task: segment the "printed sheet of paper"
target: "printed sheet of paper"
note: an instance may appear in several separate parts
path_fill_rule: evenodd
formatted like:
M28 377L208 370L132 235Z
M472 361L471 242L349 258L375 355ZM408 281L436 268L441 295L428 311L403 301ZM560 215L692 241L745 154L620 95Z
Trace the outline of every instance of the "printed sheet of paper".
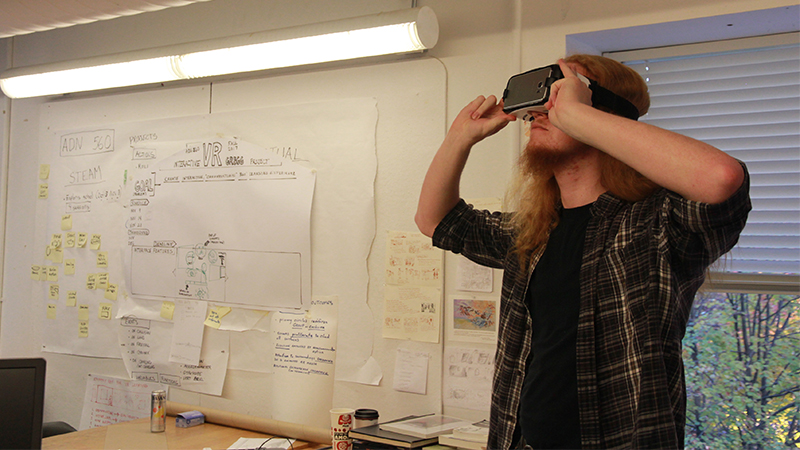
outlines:
M447 320L446 329L448 341L456 341L495 344L497 337L497 324L499 309L499 300L489 297L480 297L472 295L463 295L459 296L451 296L447 302L446 313Z
M442 269L443 252L433 247L429 238L419 233L413 233L390 231L387 236L386 281L384 300L383 338L406 339L438 343L440 335Z
M88 374L86 382L86 388L80 425L79 430L109 425L145 417L149 417L151 394L152 390L168 390L167 386L152 382L132 380L128 380L107 376Z
M198 365L170 363L169 359L174 325L170 323L124 316L119 322L118 332L119 344L125 365L131 379L142 381L156 382L190 391L214 395L221 395L228 364L229 346L228 333L208 328L204 333L200 361Z
M443 405L447 406L486 411L490 410L492 381L494 370L494 352L481 349L446 347L443 356L443 374L442 399Z
M430 358L430 354L423 352L416 352L403 349L397 349L393 387L394 390L425 395L427 388L428 362Z

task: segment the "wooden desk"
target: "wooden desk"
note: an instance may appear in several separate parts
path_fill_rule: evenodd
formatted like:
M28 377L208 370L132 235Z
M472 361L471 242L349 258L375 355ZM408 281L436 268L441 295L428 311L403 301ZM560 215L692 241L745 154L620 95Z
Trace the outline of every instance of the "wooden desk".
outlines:
M166 422L166 431L162 433L150 433L150 419L147 418L50 437L43 439L42 449L78 450L129 449L143 450L150 449L194 449L199 450L207 447L215 450L226 449L240 438L261 438L268 439L271 435L258 432L210 423L206 423L188 428L179 428L175 426L175 416L168 416ZM292 445L295 450L310 450L325 447L323 444L303 442L298 440Z

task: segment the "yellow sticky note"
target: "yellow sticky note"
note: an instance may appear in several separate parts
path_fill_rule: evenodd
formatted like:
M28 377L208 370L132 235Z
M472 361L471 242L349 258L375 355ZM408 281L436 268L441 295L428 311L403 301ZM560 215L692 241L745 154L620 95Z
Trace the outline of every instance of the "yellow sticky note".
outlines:
M45 259L52 262L54 249L52 246L48 245L45 250Z
M221 323L221 319L231 311L231 307L211 307L208 314L206 321L203 323L207 326L219 329Z
M78 319L80 320L84 320L88 321L89 319L89 305L81 304L82 305L78 305Z
M208 315L204 323L205 326L207 326L218 329L220 326L220 322L221 318L218 311L215 307L209 309Z
M89 334L89 325L88 320L80 320L79 323L78 337L81 338L88 338Z
M98 273L96 279L96 288L99 289L107 289L109 285L109 274L107 273Z
M76 306L77 302L77 291L68 291L67 294L66 306L71 307L72 307Z
M174 302L164 301L162 303L160 316L165 319L172 320L174 312L175 306Z
M97 267L103 268L107 268L108 266L108 252L104 251L98 251L96 259L96 263Z
M56 304L47 304L47 308L46 315L47 319L56 319Z
M90 248L93 250L97 250L100 248L101 244L101 235L99 234L92 234L90 240Z
M49 287L49 291L48 296L49 294L49 299L53 300L57 300L59 297L59 285L57 284L51 284Z
M72 221L72 215L70 214L66 214L62 216L61 225L61 230L66 231L71 230L73 222Z
M92 274L87 274L86 287L86 289L91 290L93 290L97 288L97 274L90 273Z
M48 184L39 184L38 191L38 199L47 199L48 197L49 191Z
M59 264L63 262L63 248L59 247L60 248L54 248L51 255L51 260L55 263Z
M112 320L112 314L113 304L109 303L100 303L98 314L98 318L104 320Z
M115 301L117 300L117 296L118 290L117 285L109 282L108 286L105 291L104 298Z
M58 267L56 266L47 266L47 281L53 282L57 282L58 280Z
M74 259L66 259L64 262L64 274L67 275L73 275L75 274L76 264L76 260Z
M62 245L66 248L71 248L75 247L76 241L76 233L71 231L66 233L65 234L64 241L64 245Z
M42 164L40 165L39 174L39 179L43 180L47 180L49 178L50 170L50 165L48 164Z
M51 241L50 246L54 248L58 248L62 246L62 235L59 233L54 233L51 238Z
M46 266L41 266L40 272L40 276L39 281L47 281L47 271Z
M31 272L30 276L32 280L36 281L40 281L40 276L41 266L37 265L32 265L31 268Z
M88 239L88 233L82 232L78 232L77 237L77 242L76 240L77 247L85 247L87 243Z

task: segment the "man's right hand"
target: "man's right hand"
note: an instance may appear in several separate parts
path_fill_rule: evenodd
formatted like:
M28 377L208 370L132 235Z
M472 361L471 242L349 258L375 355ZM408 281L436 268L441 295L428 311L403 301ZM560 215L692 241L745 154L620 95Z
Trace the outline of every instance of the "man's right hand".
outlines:
M464 107L453 122L442 144L433 159L426 175L421 191L415 220L421 232L430 237L441 220L459 201L459 185L461 174L472 146L483 139L496 133L517 117L503 113L503 104L494 96L480 96Z
M453 122L448 133L448 138L453 139L464 145L471 146L503 129L509 122L517 120L515 116L504 113L502 100L498 102L494 94L487 97L479 96L461 110Z

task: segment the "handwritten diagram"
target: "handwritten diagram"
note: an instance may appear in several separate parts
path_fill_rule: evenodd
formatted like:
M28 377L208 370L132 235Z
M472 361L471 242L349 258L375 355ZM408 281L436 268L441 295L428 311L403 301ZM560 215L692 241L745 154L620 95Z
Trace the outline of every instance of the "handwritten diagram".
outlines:
M164 386L156 383L89 374L87 380L80 429L84 429L110 425L116 423L142 418L149 416L150 406L150 391L157 389L164 389Z
M128 230L130 291L132 295L147 298L182 298L215 301L252 307L302 309L310 300L310 214L314 183L313 172L289 160L265 154L263 150L234 138L201 142L149 143L149 150L158 154L171 152L171 156L144 170L132 172L129 185L132 189L129 202ZM147 151L137 147L137 154L146 155Z
M37 258L31 262L31 277L41 304L43 351L122 359L132 379L154 381L192 391L219 395L226 373L228 345L221 337L228 334L205 325L199 364L173 362L170 344L188 342L174 325L184 302L207 302L209 315L218 307L231 313L221 322L257 311L304 312L311 304L311 263L315 260L317 286L342 294L348 300L348 320L359 321L372 315L366 305L368 274L363 262L370 252L375 231L374 190L377 165L375 142L377 107L375 98L345 100L349 114L324 121L314 120L321 114L333 118L343 102L314 103L141 121L91 123L86 120L115 120L113 116L68 122L69 130L59 121L43 123L38 201L46 210L46 219L37 219ZM348 339L349 356L372 351L359 341ZM331 369L309 378L332 379ZM293 367L286 377L306 377ZM269 364L256 369L273 371L271 354ZM315 237L313 258L311 252L312 222ZM120 320L129 317L144 327ZM239 347L243 359L253 356ZM349 368L340 364L337 376ZM335 237L326 230L337 229Z

